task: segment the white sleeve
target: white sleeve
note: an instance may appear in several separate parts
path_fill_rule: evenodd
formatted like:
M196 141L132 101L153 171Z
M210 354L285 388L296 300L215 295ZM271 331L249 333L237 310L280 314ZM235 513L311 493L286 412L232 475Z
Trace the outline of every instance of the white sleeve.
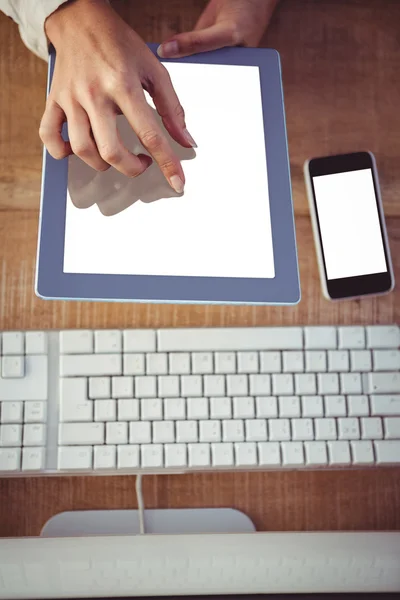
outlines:
M44 25L46 18L62 5L67 0L0 0L0 10L13 19L18 24L21 37L26 46L37 55L45 60L48 60L48 41L45 34Z

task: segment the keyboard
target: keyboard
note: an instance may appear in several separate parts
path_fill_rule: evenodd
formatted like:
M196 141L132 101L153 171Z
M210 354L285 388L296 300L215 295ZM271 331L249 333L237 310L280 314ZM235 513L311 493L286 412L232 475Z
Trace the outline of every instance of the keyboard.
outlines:
M396 325L384 326L353 326L220 328L140 330L5 331L0 334L0 476L84 473L114 474L143 472L181 472L201 470L337 468L400 464L400 328Z

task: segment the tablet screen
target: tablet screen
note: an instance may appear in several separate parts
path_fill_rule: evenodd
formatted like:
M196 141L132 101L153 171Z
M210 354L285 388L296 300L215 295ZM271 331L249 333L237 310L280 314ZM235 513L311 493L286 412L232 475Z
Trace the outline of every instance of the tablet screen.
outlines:
M184 149L168 138L182 163L186 179L184 195L178 197L164 180L155 163L141 177L129 179L111 168L104 173L97 173L74 156L69 159L68 184L63 273L251 278L275 278L269 204L268 183L259 67L253 66L214 65L179 63L166 63L176 91L185 110L187 127L199 146L193 150ZM123 116L117 119L121 138L131 151L138 153L144 150Z

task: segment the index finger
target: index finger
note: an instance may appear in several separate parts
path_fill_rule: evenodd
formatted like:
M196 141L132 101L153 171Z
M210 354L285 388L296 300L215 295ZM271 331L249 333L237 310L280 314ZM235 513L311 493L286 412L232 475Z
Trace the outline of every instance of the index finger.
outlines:
M125 116L141 142L157 163L169 184L179 194L183 193L184 188L185 179L181 163L173 151L165 135L157 123L152 113L150 106L146 102L143 90L142 91L142 98L136 98L131 94L118 99L118 103L119 107Z

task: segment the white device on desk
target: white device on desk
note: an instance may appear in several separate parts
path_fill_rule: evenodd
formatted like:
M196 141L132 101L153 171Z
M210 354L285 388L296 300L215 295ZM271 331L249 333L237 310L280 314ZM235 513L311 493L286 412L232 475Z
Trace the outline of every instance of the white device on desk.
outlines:
M87 330L24 332L3 332L1 336L0 423L0 469L2 475L80 473L184 472L193 470L311 468L400 464L400 328L394 325L358 327L291 327L134 330Z
M357 153L312 159L305 164L305 176L323 291L327 298L333 300L387 293L394 288L394 278L380 192L375 159L372 153L366 152Z
M0 598L97 598L178 596L188 598L200 595L230 595L238 599L243 594L250 598L254 594L267 595L280 594L280 598L291 598L293 594L313 594L314 599L330 598L336 593L340 599L346 596L346 592L357 593L363 598L374 592L380 594L400 591L400 533L277 533L126 536L5 539L0 540Z

